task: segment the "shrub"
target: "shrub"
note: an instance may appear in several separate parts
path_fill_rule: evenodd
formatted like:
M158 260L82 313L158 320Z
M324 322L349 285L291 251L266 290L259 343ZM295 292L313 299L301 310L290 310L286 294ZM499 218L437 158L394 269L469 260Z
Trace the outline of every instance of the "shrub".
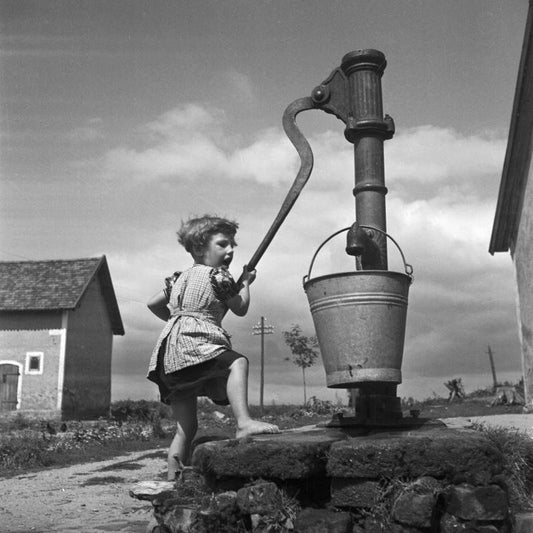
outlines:
M84 422L70 422L68 431L55 434L51 434L45 430L29 429L0 433L0 469L9 471L47 466L54 464L64 464L69 462L69 458L88 448L111 446L123 448L130 442L148 441L154 438L160 438L166 435L162 427L160 419L155 418L150 422L131 421L125 423L109 422L104 420L92 423Z
M123 422L125 421L132 420L147 422L152 421L154 417L165 418L171 418L171 412L170 407L158 401L138 400L136 401L127 399L111 403L111 415L115 420Z
M309 411L313 414L322 415L329 415L334 413L339 410L339 406L334 404L330 401L326 400L322 400L316 397L317 396L312 396L307 402L305 409Z
M6 469L27 468L31 468L37 466L48 466L53 463L52 454L49 448L49 441L41 434L31 430L24 430L11 435L4 435L0 436L0 465Z

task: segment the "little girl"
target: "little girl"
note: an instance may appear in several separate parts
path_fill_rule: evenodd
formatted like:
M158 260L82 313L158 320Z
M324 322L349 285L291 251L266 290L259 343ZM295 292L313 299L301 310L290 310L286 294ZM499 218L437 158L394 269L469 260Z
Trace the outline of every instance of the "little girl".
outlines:
M248 359L233 351L228 333L221 326L221 321L228 309L240 317L246 315L250 301L249 287L257 274L244 268L241 285L238 286L227 269L232 260L238 223L214 216L206 215L183 222L178 234L178 240L194 258L193 267L166 279L166 289L153 297L148 303L150 310L167 323L159 337L151 357L148 379L158 384L162 401L170 405L178 428L168 453L168 480L173 481L183 466L190 464L191 444L197 430L197 396L207 396L220 406L230 404L237 423L236 438L254 434L279 432L278 426L251 419L248 408Z

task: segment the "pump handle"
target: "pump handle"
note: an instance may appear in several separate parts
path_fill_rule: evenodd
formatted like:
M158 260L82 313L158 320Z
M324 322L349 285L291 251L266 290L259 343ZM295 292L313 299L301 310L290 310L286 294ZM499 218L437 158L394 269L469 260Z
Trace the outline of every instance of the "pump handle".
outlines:
M286 134L296 149L301 159L301 165L296 177L278 213L271 226L247 265L247 270L253 270L267 249L278 230L290 211L310 176L313 166L313 154L310 146L296 124L296 115L303 111L315 108L316 104L311 97L303 97L292 102L285 110L282 121L284 130ZM242 276L240 276L238 283L242 282Z

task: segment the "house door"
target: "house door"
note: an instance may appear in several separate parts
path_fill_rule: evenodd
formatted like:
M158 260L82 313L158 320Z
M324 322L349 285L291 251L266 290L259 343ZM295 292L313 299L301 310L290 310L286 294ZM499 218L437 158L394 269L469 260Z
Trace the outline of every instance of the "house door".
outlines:
M17 395L19 375L20 375L18 365L15 365L6 363L4 364L0 364L0 411L6 411L15 410L17 406Z

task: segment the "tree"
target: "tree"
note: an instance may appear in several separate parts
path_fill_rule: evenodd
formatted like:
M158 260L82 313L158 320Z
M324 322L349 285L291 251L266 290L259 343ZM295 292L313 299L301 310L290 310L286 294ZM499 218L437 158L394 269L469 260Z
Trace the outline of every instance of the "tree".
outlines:
M318 342L315 336L310 337L303 335L301 327L297 324L294 324L289 331L283 332L285 342L290 348L293 356L292 361L294 364L302 369L304 396L304 406L307 402L306 389L305 369L310 367L315 363L319 353L315 348L318 348ZM288 356L285 360L291 360Z

